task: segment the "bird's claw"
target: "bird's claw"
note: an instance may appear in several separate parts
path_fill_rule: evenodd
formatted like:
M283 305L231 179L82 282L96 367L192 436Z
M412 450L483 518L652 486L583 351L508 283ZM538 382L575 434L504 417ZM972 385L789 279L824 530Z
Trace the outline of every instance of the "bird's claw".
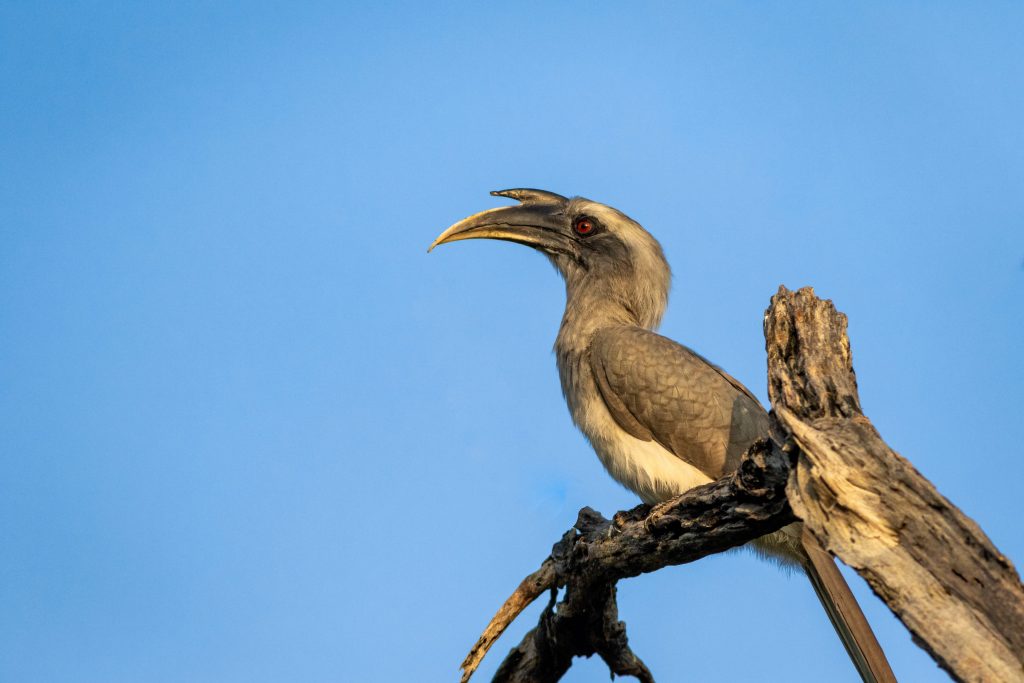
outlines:
M657 523L665 514L656 508L643 519L643 528L646 533L652 534Z

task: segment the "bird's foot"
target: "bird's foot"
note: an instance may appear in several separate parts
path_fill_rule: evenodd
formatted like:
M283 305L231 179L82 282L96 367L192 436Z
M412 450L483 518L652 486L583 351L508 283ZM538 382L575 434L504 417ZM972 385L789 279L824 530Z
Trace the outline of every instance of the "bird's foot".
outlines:
M659 525L660 520L666 515L660 506L655 506L643 520L643 527L646 533L653 533Z

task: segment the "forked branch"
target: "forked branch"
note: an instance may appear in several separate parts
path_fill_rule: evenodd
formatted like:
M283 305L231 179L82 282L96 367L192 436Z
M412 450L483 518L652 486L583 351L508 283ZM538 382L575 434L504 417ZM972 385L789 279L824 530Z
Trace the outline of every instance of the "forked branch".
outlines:
M784 494L789 471L788 457L768 442L758 441L748 450L737 473L691 490L674 499L653 507L643 505L618 514L610 521L588 507L581 510L577 522L554 547L539 569L526 579L500 609L463 663L463 682L468 681L488 649L518 614L544 591L566 587L561 601L551 601L537 625L508 656L495 675L495 681L556 682L568 669L574 656L600 655L615 674L636 676L640 681L654 681L649 671L629 648L624 624L618 620L615 592L616 581L672 565L684 564L741 545L790 523L794 520Z
M495 674L495 681L543 683L560 679L576 656L600 655L613 673L652 682L651 673L630 649L616 603L616 581L669 566L687 563L750 541L799 518L824 547L856 570L913 634L915 640L957 681L1024 682L1024 588L1015 569L977 526L933 487L912 465L888 447L861 411L844 316L808 288L793 292L781 287L765 315L769 389L773 418L773 443L761 441L751 447L737 472L655 507L641 506L617 514L611 522L587 507L537 571L526 579L500 609L463 663L463 682L468 681L489 648L521 611L544 592L551 591L551 600L537 624L508 655ZM563 597L556 605L557 589L565 587Z

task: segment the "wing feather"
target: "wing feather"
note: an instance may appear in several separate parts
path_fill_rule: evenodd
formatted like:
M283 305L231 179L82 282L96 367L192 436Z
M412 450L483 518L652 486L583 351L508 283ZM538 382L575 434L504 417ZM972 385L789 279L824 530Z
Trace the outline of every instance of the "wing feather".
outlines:
M660 335L638 327L617 327L601 331L595 337L590 348L590 364L604 402L617 424L630 434L643 440L654 439L668 450L714 479L737 467L740 456L753 441L768 434L768 417L754 396L737 380L690 349Z

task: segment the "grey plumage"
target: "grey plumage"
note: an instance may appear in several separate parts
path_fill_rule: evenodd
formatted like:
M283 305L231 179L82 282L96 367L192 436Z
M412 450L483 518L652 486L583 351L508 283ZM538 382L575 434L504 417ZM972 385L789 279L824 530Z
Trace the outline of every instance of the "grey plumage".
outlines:
M525 244L545 253L565 280L567 303L554 347L563 392L574 422L587 437L608 472L647 503L658 503L735 470L743 453L755 439L768 436L769 417L752 393L733 377L688 348L655 333L667 303L671 273L658 242L636 222L611 207L579 197L569 199L557 194L534 189L515 189L491 193L519 200L521 204L483 211L451 226L430 245L483 237ZM895 681L885 657L831 558L796 524L755 541L756 550L804 568L864 681Z
M675 455L693 465L713 479L735 470L743 453L757 439L768 434L768 416L752 394L735 379L690 349L671 340L638 327L614 327L595 333L590 348L590 364L602 397L619 426L642 440L653 439Z

